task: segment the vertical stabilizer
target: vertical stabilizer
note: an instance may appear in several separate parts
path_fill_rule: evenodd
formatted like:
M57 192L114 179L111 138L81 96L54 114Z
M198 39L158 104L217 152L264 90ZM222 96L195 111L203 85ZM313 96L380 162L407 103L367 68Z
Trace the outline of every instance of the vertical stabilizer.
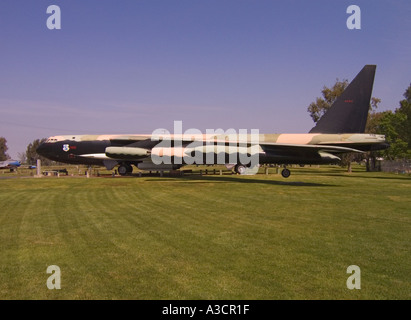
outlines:
M357 75L354 79L344 91L337 99L330 108L310 131L310 133L327 133L331 134L348 133L364 133L367 120L374 79L376 69L376 65L366 65Z

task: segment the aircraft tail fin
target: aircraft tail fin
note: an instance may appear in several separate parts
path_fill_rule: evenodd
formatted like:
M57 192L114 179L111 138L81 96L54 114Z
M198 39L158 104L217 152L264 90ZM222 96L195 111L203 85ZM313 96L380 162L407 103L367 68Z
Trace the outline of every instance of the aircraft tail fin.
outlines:
M317 123L315 127L312 128L309 133L327 133L331 134L348 133L364 133L368 115L369 108L375 73L376 69L376 65L366 65L357 75L354 79L332 105L329 110L325 113Z

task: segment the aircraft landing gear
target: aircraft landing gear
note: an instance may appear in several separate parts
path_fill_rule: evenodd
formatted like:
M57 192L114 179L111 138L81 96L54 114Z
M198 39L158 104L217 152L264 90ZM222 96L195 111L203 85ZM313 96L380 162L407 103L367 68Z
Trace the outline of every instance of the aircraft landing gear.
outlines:
M129 174L131 174L133 170L132 166L130 164L124 163L122 164L118 167L118 173L122 176Z
M281 175L285 178L288 178L289 177L291 173L289 169L285 168L281 171Z
M241 175L245 174L247 169L246 166L239 164L237 164L234 169L236 173L240 174Z

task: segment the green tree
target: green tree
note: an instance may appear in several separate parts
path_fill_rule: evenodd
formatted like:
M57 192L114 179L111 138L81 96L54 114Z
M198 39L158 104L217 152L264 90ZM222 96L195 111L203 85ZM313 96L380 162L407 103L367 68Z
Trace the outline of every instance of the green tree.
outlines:
M399 125L398 132L399 134L402 138L408 145L408 149L411 149L411 83L410 85L406 90L404 94L405 99L401 101L400 102L400 107L395 111L402 114L405 118L401 124Z
M0 137L0 161L3 161L9 159L9 155L7 153L8 148L7 145L7 141L4 137Z
M367 127L369 133L384 134L391 147L376 154L390 160L399 159L411 159L411 84L406 90L404 94L405 99L400 101L400 107L394 111L375 112L370 118Z
M348 85L348 80L339 81L337 77L335 84L330 88L324 85L322 92L322 97L317 97L315 102L312 102L307 109L314 122L317 123L319 120L326 112L340 95L341 95Z
M383 112L377 112L378 106L382 99L374 98L374 96L371 100L371 109L369 112L365 129L365 133L374 134L378 134L378 125L383 115ZM376 151L370 151L365 154L366 166L366 171L377 171L381 169L377 165L377 157L379 153Z
M407 120L407 116L397 110L394 112L390 111L386 111L382 113L381 117L378 122L377 133L385 135L387 141L390 145L390 148L386 149L381 152L384 157L389 160L410 158L411 154L406 137L403 135L401 130L403 129Z

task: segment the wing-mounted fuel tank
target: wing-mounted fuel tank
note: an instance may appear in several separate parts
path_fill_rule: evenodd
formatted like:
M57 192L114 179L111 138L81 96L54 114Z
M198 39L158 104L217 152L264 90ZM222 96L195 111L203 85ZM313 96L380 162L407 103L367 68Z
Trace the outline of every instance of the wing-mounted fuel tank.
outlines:
M148 157L151 153L150 150L144 148L132 147L106 147L105 152L106 156L113 159L132 160L140 159Z

